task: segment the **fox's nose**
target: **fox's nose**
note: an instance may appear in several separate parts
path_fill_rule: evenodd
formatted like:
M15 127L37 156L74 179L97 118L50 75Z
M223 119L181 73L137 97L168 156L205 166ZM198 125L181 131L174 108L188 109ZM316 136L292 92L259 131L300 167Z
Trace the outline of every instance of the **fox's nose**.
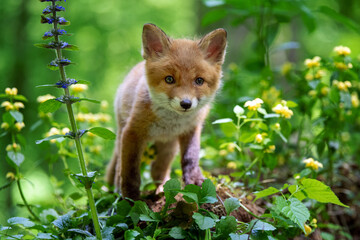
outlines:
M183 99L185 100L181 100L180 104L182 108L186 110L190 108L191 108L192 103L191 100L187 99Z

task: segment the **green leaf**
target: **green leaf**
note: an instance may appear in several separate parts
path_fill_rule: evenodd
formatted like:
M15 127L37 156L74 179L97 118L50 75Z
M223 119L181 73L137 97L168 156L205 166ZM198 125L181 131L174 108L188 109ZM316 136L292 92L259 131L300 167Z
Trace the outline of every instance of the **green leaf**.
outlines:
M10 111L11 116L18 122L23 122L23 114L18 111L12 111L14 110Z
M270 118L279 118L280 116L280 115L275 113L271 113L269 114L265 114L264 117L265 119Z
M252 231L257 231L255 230L262 231L273 231L277 229L272 225L268 223L264 222L260 220L254 220L252 221L256 221L255 225L253 226Z
M68 212L68 213L61 216L52 222L52 224L61 230L65 230L71 227L71 217L75 212L76 211L72 210Z
M174 198L178 193L178 192L181 188L181 184L179 180L177 179L169 179L164 185L164 193L166 201L166 204L171 204L176 202L176 199Z
M203 216L202 214L195 212L192 217L194 217L193 218L201 230L205 230L214 227L215 223L214 219L213 219L209 217Z
M254 194L256 197L254 201L254 202L258 199L264 197L269 196L276 193L280 192L279 190L273 187L270 187L261 191L255 192Z
M42 223L49 223L53 221L59 217L58 213L53 209L46 209L42 211L39 216L40 216L40 219Z
M305 191L307 195L307 197L318 201L318 202L327 203L331 203L339 205L344 207L348 207L348 206L340 202L340 201L333 191L332 191L330 187L319 181L315 179L303 179L305 180L301 181L301 185L304 187L303 191Z
M267 45L270 46L273 42L277 35L279 29L279 25L276 21L276 23L270 24L265 27L266 33L266 37Z
M186 231L184 230L180 227L175 227L171 228L171 229L169 233L169 237L170 236L175 239L185 239L186 237Z
M93 99L87 98L80 98L76 100L81 101L86 101L94 103L101 103L101 101Z
M215 22L217 22L226 17L227 13L226 9L220 8L222 9L217 9L209 11L205 14L201 21L202 26L206 26Z
M288 204L288 203L286 199L283 199L285 198L281 196L277 196L276 198L275 196L274 209L274 210L278 212L279 213L281 213L283 208L289 205Z
M350 29L351 29L357 32L358 34L360 31L360 29L359 24L353 21L349 18L340 14L336 11L326 6L322 6L317 10L320 12L326 15L331 19L343 24Z
M226 123L233 122L233 120L229 118L225 118L223 119L219 119L211 123L214 124L221 124Z
M43 139L39 140L36 140L36 144L39 144L45 141L49 141L53 139L64 138L71 138L71 136L69 135L63 135L55 134L57 135L52 135Z
M54 236L50 233L41 233L41 232L37 234L36 239L57 239L51 236Z
M58 85L54 84L46 84L42 85L37 85L36 88L49 87L54 87L58 88Z
M228 239L230 233L235 232L236 232L237 228L237 222L235 217L233 216L228 216L224 217L224 215L220 220L220 221L216 223L216 231L217 239Z
M49 113L56 112L54 111L58 110L61 106L63 104L55 99L50 99L44 102L39 105L39 110L40 112Z
M305 4L302 4L299 9L300 10L300 14L303 22L307 29L310 33L314 31L316 27L316 23L315 18L312 11L307 7L306 8Z
M75 174L71 174L71 176L79 181L86 189L90 189L95 180L96 176L100 175L99 174L98 172L94 171L87 173L87 176L82 174L82 173Z
M84 230L78 229L70 229L66 230L69 232L73 232L81 234L89 237L93 237L93 235L89 232Z
M101 235L103 239L110 240L114 240L114 235L112 233L115 228L113 227L104 227L101 231Z
M210 179L205 179L203 183L200 191L199 204L208 203L214 203L218 201L217 199L216 190L214 185Z
M198 195L196 193L184 191L179 191L179 193L183 194L184 199L188 202L194 202L198 204L199 204Z
M14 225L17 224L21 225L25 227L31 227L35 226L35 223L34 223L28 219L27 218L19 217L15 217L8 219L7 223L8 222L10 225Z
M240 207L240 204L239 199L232 197L230 198L229 198L224 201L224 205L227 215L228 215L233 211Z
M130 203L126 200L121 200L121 201L117 203L116 208L116 213L117 215L122 217L123 218L127 217L130 211L131 211L131 207Z
M283 214L295 223L302 229L305 234L305 230L304 226L305 222L309 219L310 215L310 214L306 206L302 203L296 198L292 198L288 200L287 201L287 206L283 207L281 211Z
M21 153L20 152L8 151L7 154L8 158L14 163L16 164L16 166L20 167L20 166L24 160L24 155Z
M139 235L141 234L137 231L135 230L127 230L124 235L125 240L135 240L135 238Z
M113 132L106 128L100 127L95 127L88 130L88 132L90 132L102 138L110 140L114 140L116 138L116 134L113 133Z
M132 220L135 225L139 222L140 218L140 215L147 216L151 215L150 214L150 210L146 204L145 202L140 201L136 201L134 204L134 205L129 213L130 216Z
M304 194L303 190L298 191L300 190L298 190L299 186L295 185L290 185L288 189L291 194L299 200L301 201L305 199L306 199L306 195Z
M229 234L231 240L247 240L249 239L249 235L247 234L241 234L241 235L234 233L230 233L232 234Z

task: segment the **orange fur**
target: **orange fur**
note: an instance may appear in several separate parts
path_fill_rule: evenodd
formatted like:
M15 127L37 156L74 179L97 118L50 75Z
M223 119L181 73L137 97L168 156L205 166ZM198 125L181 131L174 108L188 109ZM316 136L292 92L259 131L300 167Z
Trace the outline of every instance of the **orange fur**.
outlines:
M200 137L202 124L209 110L211 102L220 86L221 70L226 44L226 32L222 29L215 30L198 41L183 39L171 39L160 29L152 24L145 24L143 31L143 56L145 60L133 68L118 89L115 101L115 109L118 125L117 138L113 158L107 168L107 181L116 186L116 191L121 192L123 196L135 199L139 197L140 175L140 158L147 142L154 141L158 152L157 158L152 165L151 175L158 185L160 191L164 183L169 177L169 168L180 143L184 183L189 184L202 184L203 178L198 163L200 144ZM169 84L164 79L170 75L175 81ZM196 82L197 77L204 79L203 83Z

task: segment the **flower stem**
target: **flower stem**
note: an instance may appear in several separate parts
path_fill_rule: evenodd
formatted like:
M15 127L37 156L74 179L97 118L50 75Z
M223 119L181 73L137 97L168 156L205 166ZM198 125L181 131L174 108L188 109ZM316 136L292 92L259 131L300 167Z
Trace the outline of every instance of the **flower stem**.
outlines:
M24 196L20 182L20 179L16 180L19 192L22 199L24 203L24 204L27 208L30 214L38 221L40 221L40 220L31 209L29 205L26 200L25 196Z
M80 164L80 166L83 176L87 176L88 175L85 162L84 156L78 131L71 102L67 100L66 106L70 123L71 125L71 129L75 136L75 143ZM94 198L92 190L90 185L85 187L87 194L93 222L96 234L97 239L102 239L100 226ZM61 81L66 82L66 75L64 67L62 64L59 64L59 69ZM56 10L53 13L54 24L54 28L55 32L58 32L57 24L58 24L56 16ZM56 56L59 61L62 57L61 48L57 45L56 51ZM65 96L68 100L70 97L69 89L65 88ZM55 33L55 43L59 44L59 36ZM53 8L55 8L55 1L52 1Z
M245 173L246 175L246 171L247 172L258 162L259 158L257 158L259 157L255 158L251 164L249 166L239 177L240 178L242 178Z

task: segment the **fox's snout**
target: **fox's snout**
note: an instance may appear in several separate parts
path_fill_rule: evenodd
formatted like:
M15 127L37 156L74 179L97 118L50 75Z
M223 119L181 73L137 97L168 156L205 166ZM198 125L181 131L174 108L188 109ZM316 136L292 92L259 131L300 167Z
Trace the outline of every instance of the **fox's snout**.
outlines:
M187 110L187 109L191 108L192 105L192 101L188 99L184 99L180 101L180 105L183 109Z

